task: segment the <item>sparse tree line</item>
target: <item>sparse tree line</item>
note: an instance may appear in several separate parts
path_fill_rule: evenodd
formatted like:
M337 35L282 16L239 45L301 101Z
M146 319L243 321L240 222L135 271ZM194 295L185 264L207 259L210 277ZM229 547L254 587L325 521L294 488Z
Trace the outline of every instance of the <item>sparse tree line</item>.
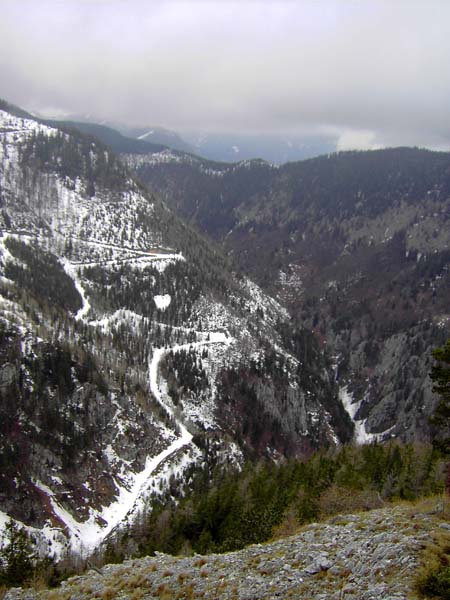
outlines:
M45 132L35 132L24 142L19 146L20 154L20 162L23 168L51 172L56 172L61 176L73 181L80 177L85 179L85 195L94 196L97 188L120 192L125 190L129 180L126 169L113 154L93 138L71 130L69 133L60 130L55 135L49 135Z

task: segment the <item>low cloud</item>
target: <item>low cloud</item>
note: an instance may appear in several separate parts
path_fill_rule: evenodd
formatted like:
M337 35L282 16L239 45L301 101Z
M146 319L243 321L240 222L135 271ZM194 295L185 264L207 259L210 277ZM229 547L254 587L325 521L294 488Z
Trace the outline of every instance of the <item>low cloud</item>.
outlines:
M67 113L88 113L98 118L137 124L157 124L181 130L189 128L229 131L281 132L316 131L326 128L338 132L339 146L365 148L388 144L431 145L450 148L450 38L447 24L450 20L450 4L444 0L398 0L394 3L383 0L259 1L123 1L43 0L0 0L3 15L0 24L0 73L3 97L32 109L41 110L48 106Z
M353 149L358 150L375 150L383 147L383 144L377 143L376 134L372 131L363 130L357 131L348 130L350 131L343 132L338 138L336 148L339 151L349 150Z

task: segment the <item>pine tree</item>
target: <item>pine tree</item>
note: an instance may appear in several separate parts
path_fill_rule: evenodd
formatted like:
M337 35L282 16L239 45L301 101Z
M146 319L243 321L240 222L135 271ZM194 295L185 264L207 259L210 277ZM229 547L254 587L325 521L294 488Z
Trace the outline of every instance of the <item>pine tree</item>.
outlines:
M438 443L441 450L450 453L450 340L448 340L444 346L433 350L432 355L439 363L433 366L430 375L433 382L433 391L440 395L440 400L437 406L434 414L431 420L433 424L439 427L441 431L441 438ZM450 496L450 460L447 466L446 491Z
M9 586L18 586L31 577L33 573L33 554L32 545L29 537L25 530L19 527L11 518L6 524L4 533L3 546L0 551L0 561L1 565L0 576L0 581Z
M440 363L433 366L431 372L430 376L433 382L433 391L439 394L441 398L437 406L433 419L433 423L444 429L450 428L450 340L448 340L444 346L440 348L436 348L432 353L433 357Z

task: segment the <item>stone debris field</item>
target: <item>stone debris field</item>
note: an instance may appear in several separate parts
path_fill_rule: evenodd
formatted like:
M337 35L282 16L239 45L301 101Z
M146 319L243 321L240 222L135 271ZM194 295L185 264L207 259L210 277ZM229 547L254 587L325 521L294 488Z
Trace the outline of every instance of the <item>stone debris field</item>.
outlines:
M163 554L139 559L129 560L119 565L106 565L98 572L93 570L68 580L58 589L41 591L14 589L6 593L5 600L89 600L95 598L133 600L173 599L248 600L296 598L320 600L356 599L361 600L388 600L412 598L412 585L422 550L432 539L433 532L439 531L450 536L450 526L436 508L427 510L404 505L353 515L337 516L325 523L307 525L296 535L265 544L258 544L236 552L203 556L175 557Z

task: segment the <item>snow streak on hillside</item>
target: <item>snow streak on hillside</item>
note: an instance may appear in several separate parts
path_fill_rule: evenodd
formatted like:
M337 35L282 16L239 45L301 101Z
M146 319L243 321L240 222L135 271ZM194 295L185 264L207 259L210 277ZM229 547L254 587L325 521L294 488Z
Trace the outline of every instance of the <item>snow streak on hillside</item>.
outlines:
M368 433L366 427L366 419L358 419L356 416L361 406L362 402L355 402L352 395L348 390L347 386L339 388L339 397L346 411L354 423L354 441L358 444L366 444L387 439L392 428L390 428L385 431L378 433Z
M171 416L179 433L176 437L168 429L165 433L174 440L155 457L148 456L143 470L137 473L130 472L124 477L126 484L117 483L116 499L99 511L91 509L89 519L84 522L77 521L55 498L54 492L40 481L35 481L36 487L48 496L54 513L64 525L69 534L71 548L79 553L92 552L117 526L122 525L131 517L136 516L144 507L150 493L157 493L161 489L160 482L166 482L170 476L184 470L192 461L198 460L199 456L198 450L187 452L192 440L192 435L183 423L176 415L165 389L165 383L159 375L160 362L169 351L177 352L191 348L221 344L229 345L232 340L219 332L211 332L209 341L204 341L191 344L177 345L170 348L155 348L149 366L149 387L154 396L167 413ZM170 459L183 450L184 460L176 462L174 466L170 466ZM110 452L112 460L118 459L111 447Z
M150 216L154 211L154 207L131 179L124 182L122 191L110 191L97 186L93 195L82 177L57 174L49 171L40 173L38 177L34 177L32 186L25 167L20 164L22 147L36 136L53 138L60 134L58 130L29 119L19 118L0 110L0 187L4 198L7 202L10 226L14 230L27 229L31 232L54 236L61 241L77 240L76 249L80 253L83 249L83 242L89 242L89 247L81 258L112 260L116 258L116 248L121 255L126 250L148 252L161 246L161 234L141 216ZM98 253L94 252L96 243L100 246ZM71 136L64 134L69 141Z
M11 495L0 508L33 527L33 534L48 551L61 558L68 546L77 552L88 553L143 512L151 509L152 499L174 493L172 485L187 484L188 467L200 466L207 456L217 464L240 464L247 444L251 449L264 436L260 454L276 456L278 440L319 430L329 417L313 393L299 389L299 374L303 365L283 336L290 317L287 311L248 280L227 270L225 259L178 219L131 176L120 161L96 142L0 111L0 325L4 334L0 346L3 412L14 414L3 430L12 448L20 435L21 446L13 456L20 457L24 447L30 454L8 473ZM238 378L252 386L247 397L239 396ZM329 424L321 432L334 440ZM249 168L244 162L227 168ZM273 430L281 431L276 441ZM276 373L276 387L270 378ZM158 158L173 160L168 154Z
M92 507L89 511L89 518L85 521L79 521L57 500L55 492L47 485L36 479L34 484L38 490L47 496L55 516L63 525L68 535L70 547L76 552L87 553L91 552L117 527L132 519L143 509L150 494L159 494L172 475L180 475L187 466L199 459L199 450L191 445L192 435L175 411L171 400L167 393L166 385L159 372L160 363L170 351L176 353L183 350L220 345L228 346L233 340L224 333L215 331L204 331L199 334L203 341L176 345L164 348L154 348L148 370L150 391L164 410L171 418L174 425L173 429L161 428L161 438L169 441L168 445L155 456L147 456L143 470L136 473L123 458L118 456L111 445L108 449L108 457L110 464L120 464L120 479L116 478L116 492L113 501L99 510ZM73 279L83 301L82 307L75 316L76 320L84 321L88 327L101 327L106 334L117 318L128 318L132 315L125 310L122 314L105 316L99 320L89 321L87 317L91 306L78 271L79 265L75 265L66 260L63 262L66 273ZM52 542L53 551L58 558L64 550L64 546L54 544L54 530L43 529L40 534ZM148 261L167 261L180 260L179 255L169 254L147 257Z

